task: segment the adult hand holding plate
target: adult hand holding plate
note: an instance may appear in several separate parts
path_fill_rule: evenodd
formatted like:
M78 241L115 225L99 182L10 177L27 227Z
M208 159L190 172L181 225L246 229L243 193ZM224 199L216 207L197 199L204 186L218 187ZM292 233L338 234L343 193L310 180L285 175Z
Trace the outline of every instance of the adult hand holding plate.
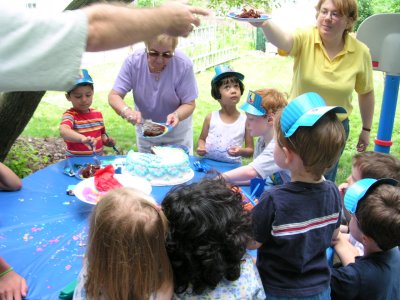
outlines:
M142 134L144 138L156 138L160 137L164 135L173 129L174 128L170 125L163 124L161 123L153 122L150 120L146 120L142 125Z
M270 17L270 16L259 11L254 9L249 9L243 8L242 11L232 11L228 13L228 17L238 21L242 21L252 23L261 23L271 18Z

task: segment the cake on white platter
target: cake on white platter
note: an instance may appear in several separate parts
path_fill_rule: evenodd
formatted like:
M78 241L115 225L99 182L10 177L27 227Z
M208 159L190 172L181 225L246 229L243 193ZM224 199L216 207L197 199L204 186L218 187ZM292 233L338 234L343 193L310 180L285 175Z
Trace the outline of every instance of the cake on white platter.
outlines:
M132 175L142 177L148 180L153 186L176 185L186 182L192 179L194 175L194 171L190 167L189 157L182 149L178 148L157 146L152 148L154 154L129 151L126 157L124 170Z

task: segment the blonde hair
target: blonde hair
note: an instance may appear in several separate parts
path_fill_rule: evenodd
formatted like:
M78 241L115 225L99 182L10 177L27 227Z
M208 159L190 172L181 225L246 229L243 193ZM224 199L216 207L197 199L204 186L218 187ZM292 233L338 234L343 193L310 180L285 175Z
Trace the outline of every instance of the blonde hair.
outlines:
M354 23L357 21L358 17L358 10L357 1L355 0L332 0L333 3L337 9L339 13L348 18L349 22L347 27L343 34L345 34L352 31ZM318 19L318 17L321 7L326 0L319 0L315 8L316 8L316 16Z
M146 41L144 42L147 49L149 49L149 48L151 44L158 44L163 46L167 46L171 45L173 51L175 50L178 43L178 38L176 37L170 36L165 34L161 34L154 38Z
M157 207L152 198L137 190L129 188L119 188L111 191L104 196L94 209L91 216L87 256L88 265L87 270L88 274L85 286L88 298L98 300L102 295L111 300L148 299L154 293L167 281L172 281L172 272L165 246L165 240L168 227L168 222L162 211Z
M282 109L287 106L288 102L287 101L287 95L284 94L275 89L270 88L267 88L263 89L259 89L254 92L262 96L262 106L267 112L267 114L274 113L274 114L278 111Z
M314 175L315 180L320 179L322 175L334 165L339 158L341 153L344 148L346 139L344 128L342 124L338 119L334 111L330 111L319 119L313 126L300 126L289 138L285 138L284 134L281 127L281 112L278 112L275 117L275 123L276 139L280 147L285 147L298 154L302 161L306 171Z

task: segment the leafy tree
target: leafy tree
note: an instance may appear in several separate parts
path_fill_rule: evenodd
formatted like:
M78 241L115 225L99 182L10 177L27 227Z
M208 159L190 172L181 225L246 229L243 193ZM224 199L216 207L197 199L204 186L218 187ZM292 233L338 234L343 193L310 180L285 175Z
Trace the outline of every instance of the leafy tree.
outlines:
M370 0L359 0L358 3L358 9L359 17L355 24L354 29L356 32L358 28L363 21L374 13L373 10L372 5Z
M400 12L400 0L373 0L372 3L374 13L393 13Z

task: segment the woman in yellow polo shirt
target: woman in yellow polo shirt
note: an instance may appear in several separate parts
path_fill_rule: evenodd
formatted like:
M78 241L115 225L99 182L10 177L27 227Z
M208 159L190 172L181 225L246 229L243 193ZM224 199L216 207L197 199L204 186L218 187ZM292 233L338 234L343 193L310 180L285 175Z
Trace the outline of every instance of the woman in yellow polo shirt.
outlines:
M293 81L289 100L307 92L315 92L321 95L328 105L336 105L344 107L348 113L339 115L339 117L343 122L347 136L349 132L349 117L352 111L352 92L357 91L362 122L362 126L357 145L357 151L364 152L369 144L374 108L374 97L372 64L369 49L362 43L349 34L358 16L357 0L319 0L316 9L317 26L298 30L291 33L285 32L270 20L260 23L253 24L262 28L268 40L281 50L294 57ZM337 165L324 176L328 179L335 181Z

